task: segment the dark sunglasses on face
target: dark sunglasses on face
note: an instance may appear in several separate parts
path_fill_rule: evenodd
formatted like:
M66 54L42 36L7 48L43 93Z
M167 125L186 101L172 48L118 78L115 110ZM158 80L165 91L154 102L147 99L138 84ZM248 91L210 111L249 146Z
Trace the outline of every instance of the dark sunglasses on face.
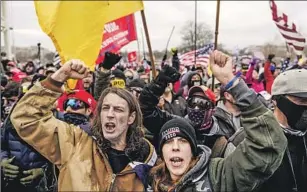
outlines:
M70 109L77 110L82 109L86 107L86 104L83 102L79 100L75 99L68 99L64 104L64 110L66 110L68 106L72 108Z
M193 109L197 107L201 110L205 110L210 109L214 107L214 104L211 102L203 98L199 97L193 97L189 99L188 100L188 107L193 108Z

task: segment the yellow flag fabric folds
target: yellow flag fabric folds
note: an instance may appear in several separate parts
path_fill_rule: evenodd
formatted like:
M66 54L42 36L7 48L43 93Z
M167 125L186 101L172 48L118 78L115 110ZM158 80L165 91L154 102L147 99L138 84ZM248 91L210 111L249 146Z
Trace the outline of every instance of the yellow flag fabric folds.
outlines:
M95 66L95 61L99 53L100 47L101 46L104 24L108 22L143 9L143 5L142 1L34 1L37 15L41 28L52 40L60 56L63 63L72 58L81 59L93 70Z

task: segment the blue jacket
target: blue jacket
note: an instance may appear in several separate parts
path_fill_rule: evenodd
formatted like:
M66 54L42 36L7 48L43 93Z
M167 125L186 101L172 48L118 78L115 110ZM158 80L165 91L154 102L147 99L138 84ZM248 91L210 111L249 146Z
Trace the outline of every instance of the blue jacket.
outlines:
M4 159L10 158L14 156L15 156L15 158L12 163L12 164L17 166L22 170L27 170L35 168L41 168L49 162L48 160L41 155L33 148L21 139L16 132L16 130L14 129L12 124L10 118L7 118L7 120L3 125L1 132L1 160Z

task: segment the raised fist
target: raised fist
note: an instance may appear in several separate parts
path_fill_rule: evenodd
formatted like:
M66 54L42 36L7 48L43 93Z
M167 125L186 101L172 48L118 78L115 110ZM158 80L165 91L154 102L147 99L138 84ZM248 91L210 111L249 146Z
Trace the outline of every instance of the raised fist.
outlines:
M87 66L85 66L84 62L80 60L76 59L72 59L72 60L67 61L61 68L51 75L51 78L55 80L60 82L64 82L69 79L82 79L88 76L89 70Z
M156 80L159 81L161 81L165 83L174 83L178 81L180 77L180 73L173 67L168 66L170 65L164 65Z
M234 78L233 72L232 57L223 53L219 51L216 50L210 54L210 60L209 58L210 64L210 65L213 75L224 85L225 85Z
M122 56L119 55L114 53L108 52L105 53L104 61L99 65L105 69L109 70L114 66L121 60Z

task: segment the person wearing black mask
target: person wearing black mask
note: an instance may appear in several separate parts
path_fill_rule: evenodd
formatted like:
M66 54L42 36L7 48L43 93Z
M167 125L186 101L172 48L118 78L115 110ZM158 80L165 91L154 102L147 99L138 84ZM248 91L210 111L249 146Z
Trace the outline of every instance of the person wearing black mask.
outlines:
M288 146L281 165L271 178L269 179L259 191L264 192L306 192L307 190L307 115L307 70L301 69L293 69L280 74L274 81L272 88L273 101L275 105L274 114L288 140Z

